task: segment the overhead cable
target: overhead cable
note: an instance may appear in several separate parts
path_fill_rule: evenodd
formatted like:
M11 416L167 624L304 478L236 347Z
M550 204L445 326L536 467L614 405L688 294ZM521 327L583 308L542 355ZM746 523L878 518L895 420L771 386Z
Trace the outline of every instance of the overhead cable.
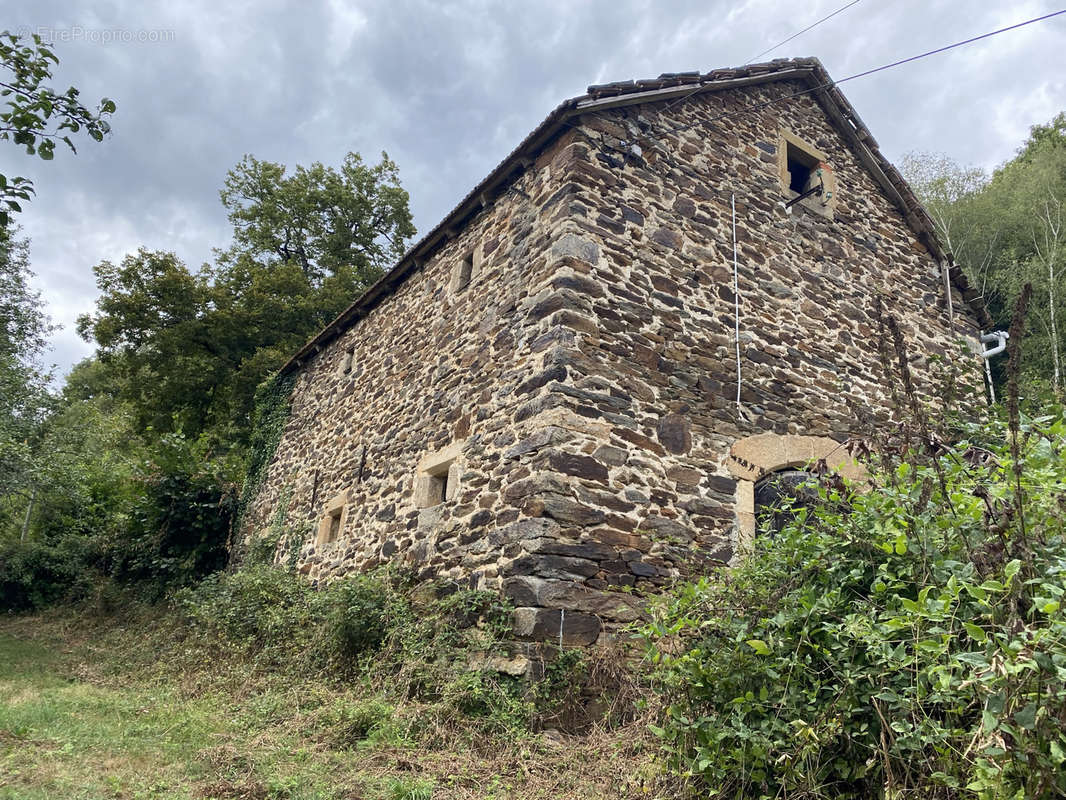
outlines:
M787 38L749 59L745 64L753 63L763 56L784 45L828 20L860 2L862 0L853 0L844 6L824 17L800 31L793 34Z

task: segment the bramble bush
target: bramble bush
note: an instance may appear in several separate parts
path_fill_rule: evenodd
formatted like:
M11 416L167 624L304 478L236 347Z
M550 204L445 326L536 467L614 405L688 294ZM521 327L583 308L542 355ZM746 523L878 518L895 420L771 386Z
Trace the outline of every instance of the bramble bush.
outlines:
M971 428L951 447L930 436L912 447L870 456L871 486L859 488L823 479L816 507L793 509L795 516L778 535L758 538L749 556L725 578L687 585L665 601L645 633L666 707L659 733L676 766L691 777L701 796L731 798L1048 798L1066 796L1066 619L1062 605L1066 578L1066 542L1062 520L1066 507L1066 422L1061 414L1020 420L1014 405L1010 430L1001 422Z

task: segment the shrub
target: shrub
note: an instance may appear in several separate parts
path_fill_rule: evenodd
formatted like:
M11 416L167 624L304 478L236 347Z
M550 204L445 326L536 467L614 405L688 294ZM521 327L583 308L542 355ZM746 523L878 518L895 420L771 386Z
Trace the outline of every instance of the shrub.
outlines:
M403 614L402 601L395 597L387 579L380 572L335 582L324 594L326 610L324 623L326 636L325 649L328 656L338 668L344 670L353 668L361 656L380 648L388 634L389 612Z
M179 433L164 435L154 450L152 460L143 468L139 477L139 494L132 507L127 524L115 549L115 574L121 581L140 583L151 599L158 600L171 588L189 585L225 567L228 559L228 539L236 502L235 486L226 476L235 469L231 463L210 460L206 441L190 441Z
M431 800L434 789L434 784L431 780L419 778L396 778L387 780L385 797L389 800Z
M261 654L274 661L290 660L308 652L324 620L321 599L312 586L298 576L272 566L261 565L230 573L214 573L195 586L175 593L175 601L193 623L228 640L254 654Z
M820 507L799 514L777 537L758 540L750 557L725 580L685 585L670 598L646 632L667 706L660 733L676 765L700 785L702 797L821 797L1052 798L1066 794L1066 622L1061 605L1066 573L1062 486L1066 483L1066 423L1047 418L1026 422L1019 438L1027 444L1013 462L1008 447L986 448L971 438L933 457L911 453L900 463L882 462L874 490L852 496L839 486L822 486ZM978 439L1004 440L999 426L973 433Z
M31 540L23 543L13 541L0 544L0 609L17 611L32 610L63 601L77 601L89 596L94 582L100 578L93 565L100 560L99 543L95 538L86 536L68 536L55 541Z
M325 722L328 732L328 739L333 746L351 748L365 741L389 726L396 711L394 706L376 698L350 702L343 702L332 705L326 712Z

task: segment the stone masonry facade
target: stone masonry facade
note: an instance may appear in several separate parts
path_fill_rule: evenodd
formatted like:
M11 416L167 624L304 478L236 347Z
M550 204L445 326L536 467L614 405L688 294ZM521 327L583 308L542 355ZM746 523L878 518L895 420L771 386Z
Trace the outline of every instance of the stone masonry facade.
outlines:
M922 393L935 398L936 360L958 367L964 382L979 382L977 339L982 311L936 245L872 172L852 135L830 111L837 107L811 91L810 61L773 62L767 71L732 71L715 89L661 99L627 86L573 100L541 140L529 140L509 158L507 179L461 206L355 316L340 321L285 368L297 374L288 424L246 526L251 536L280 520L299 537L278 547L280 559L292 545L301 572L320 582L389 562L505 594L513 603L518 636L582 645L642 613L640 597L682 577L708 573L730 563L754 526L752 487L765 473L823 457L849 475L860 475L840 444L870 426L892 424L892 388L879 360L877 307L900 321ZM786 152L805 158L824 191L784 208L798 193L787 185Z

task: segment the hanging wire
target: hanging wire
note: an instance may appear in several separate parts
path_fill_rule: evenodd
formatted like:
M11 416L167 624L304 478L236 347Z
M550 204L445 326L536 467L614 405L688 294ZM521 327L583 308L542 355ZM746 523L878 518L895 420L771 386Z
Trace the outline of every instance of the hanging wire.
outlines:
M853 0L844 6L824 17L800 31L793 34L787 38L749 59L745 64L750 64L765 55L795 39L826 21L855 5L862 0Z
M831 81L744 107L689 124L654 130L656 134L680 133L700 126L712 124L721 120L756 111L787 100L831 88L835 86L938 54L969 44L1061 15L1066 13L1066 8L931 50L857 73L835 81ZM706 87L699 85L691 91L664 106L665 111ZM567 120L563 125L573 128L578 127L579 123Z

